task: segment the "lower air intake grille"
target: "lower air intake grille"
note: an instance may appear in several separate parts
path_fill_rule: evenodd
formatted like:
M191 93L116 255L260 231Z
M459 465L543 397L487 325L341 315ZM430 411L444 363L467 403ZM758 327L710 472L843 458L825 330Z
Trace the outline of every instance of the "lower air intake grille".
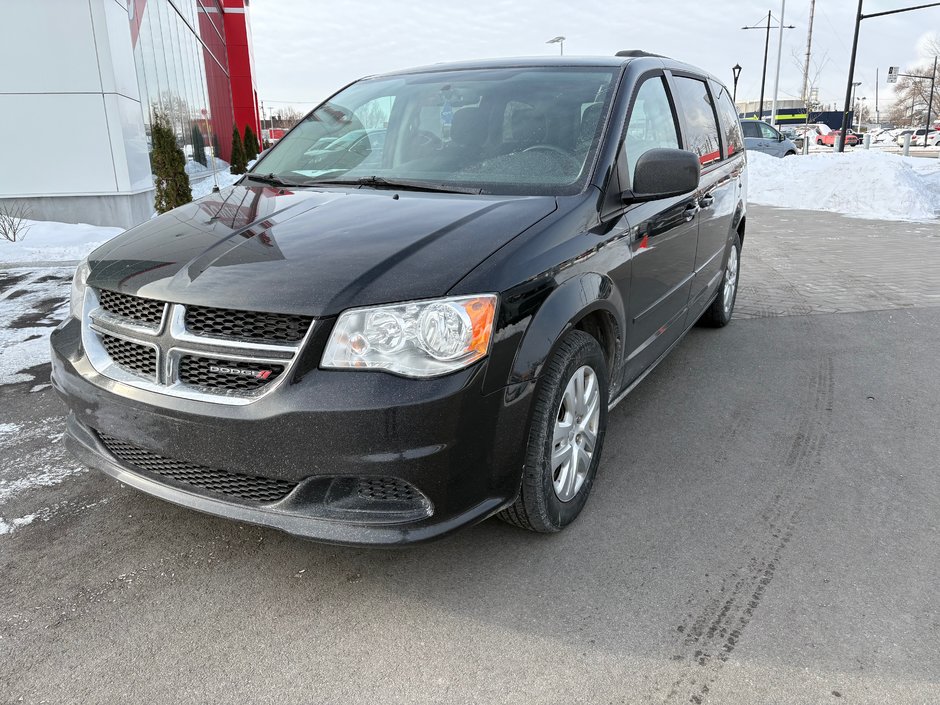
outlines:
M167 458L104 434L99 433L100 438L111 453L120 460L143 470L201 489L258 503L269 503L281 500L295 488L296 484L287 481L228 472L177 460Z
M424 499L423 495L407 482L393 478L380 477L382 478L363 478L359 480L358 489L358 496L364 499L380 501L393 501L412 502L419 499Z
M100 337L102 344L115 364L138 375L155 379L156 371L156 353L153 348L102 333Z
M182 356L179 365L179 379L183 383L208 389L242 392L251 392L263 387L278 377L284 370L284 366L265 363L226 360L196 356Z

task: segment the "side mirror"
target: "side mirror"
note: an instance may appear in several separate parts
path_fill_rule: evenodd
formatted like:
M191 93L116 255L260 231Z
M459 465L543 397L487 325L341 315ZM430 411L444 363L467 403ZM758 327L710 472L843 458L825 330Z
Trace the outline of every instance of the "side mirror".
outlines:
M698 188L700 178L701 168L698 156L692 152L676 149L658 148L649 150L640 156L634 168L633 189L622 194L623 201L641 202L677 196L691 192Z

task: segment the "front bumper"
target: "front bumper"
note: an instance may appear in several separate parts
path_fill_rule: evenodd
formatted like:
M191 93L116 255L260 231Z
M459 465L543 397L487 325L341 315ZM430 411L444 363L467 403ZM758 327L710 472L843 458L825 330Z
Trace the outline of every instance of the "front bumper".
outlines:
M179 505L241 521L273 527L298 536L333 543L369 545L395 545L429 540L488 517L514 500L520 483L529 410L528 394L515 397L504 389L483 394L484 363L462 372L431 380L410 380L382 373L314 370L250 404L236 407L174 397L131 387L99 375L82 355L79 323L71 319L52 334L52 383L68 407L67 446L83 463L106 472L126 484ZM146 454L226 474L282 481L294 489L278 501L255 501L153 472L145 461L138 464L115 452L107 439L119 439ZM369 478L392 478L415 487L424 498L408 511L386 511L390 505L367 501L349 489Z

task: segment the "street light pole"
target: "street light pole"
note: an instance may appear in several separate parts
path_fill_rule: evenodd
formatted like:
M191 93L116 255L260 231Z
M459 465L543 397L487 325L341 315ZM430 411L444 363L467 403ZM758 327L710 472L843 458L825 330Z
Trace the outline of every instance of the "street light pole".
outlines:
M855 106L856 105L855 100L855 94L857 87L861 85L861 82L853 82L852 87L852 92L851 105L853 113L853 119L856 115ZM844 141L845 137L845 133L843 131L842 136Z
M929 134L931 125L931 115L932 103L934 94L935 80L937 69L937 57L935 56L933 71L931 75L931 83L930 96L927 107L927 117L925 127L924 144L925 148L927 147Z
M739 78L742 68L738 63L732 68L733 76L733 102L735 103L735 107L737 110L736 99L736 92Z
M760 105L758 119L763 119L764 99L765 94L766 74L769 46L769 38L772 27L772 14L769 10L767 14L766 24L742 27L742 30L755 29L765 29L765 45L763 61L762 76L760 98ZM795 26L787 26L782 29L791 29Z
M936 2L920 5L868 14L863 14L863 0L859 0L855 24L853 44L851 52L850 64L845 101L843 108L843 116L841 128L843 137L848 126L848 118L851 105L850 101L855 68L859 33L861 21L865 19L936 7L940 6L940 2ZM844 152L844 138L837 146L837 151Z
M564 54L563 48L566 37L562 36L557 36L547 41L548 44L558 43L560 47L560 55L563 56Z

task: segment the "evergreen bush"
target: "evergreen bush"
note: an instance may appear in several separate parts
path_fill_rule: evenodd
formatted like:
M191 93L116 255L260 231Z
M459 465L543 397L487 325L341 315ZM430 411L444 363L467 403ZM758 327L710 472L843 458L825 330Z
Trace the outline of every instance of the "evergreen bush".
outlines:
M244 147L246 158L246 162L257 158L259 151L259 146L258 141L251 127L252 126L246 126L244 134Z
M158 213L164 213L192 200L189 178L185 170L185 155L178 145L175 132L166 115L154 110L151 132L152 142L151 163L155 181L156 192L154 206Z
M230 170L232 174L242 174L246 172L247 159L245 153L244 145L239 133L237 126L233 126L232 146L232 150L230 162Z
M205 140L198 125L193 124L191 132L191 139L193 150L193 156L194 160L207 167L207 160L205 148L206 146Z

